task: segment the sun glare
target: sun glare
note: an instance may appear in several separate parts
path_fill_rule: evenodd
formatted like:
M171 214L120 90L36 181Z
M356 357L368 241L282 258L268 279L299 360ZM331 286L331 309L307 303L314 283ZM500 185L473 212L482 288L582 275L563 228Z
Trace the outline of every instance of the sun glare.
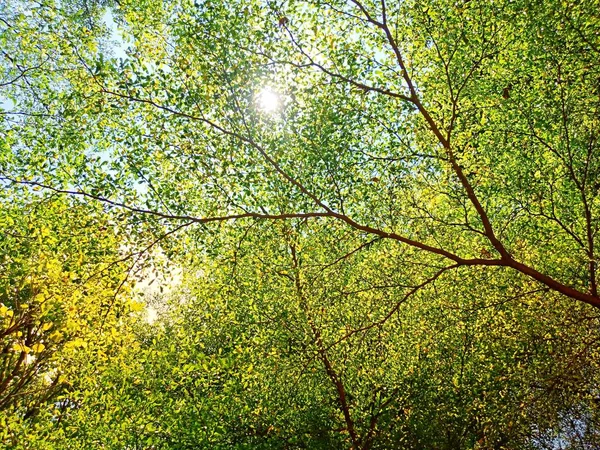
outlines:
M273 113L277 111L280 107L280 97L271 87L265 87L257 94L256 98L257 104L260 110L266 113Z
M148 306L146 310L146 314L145 321L149 324L151 325L155 323L155 322L158 317L158 313L154 307Z

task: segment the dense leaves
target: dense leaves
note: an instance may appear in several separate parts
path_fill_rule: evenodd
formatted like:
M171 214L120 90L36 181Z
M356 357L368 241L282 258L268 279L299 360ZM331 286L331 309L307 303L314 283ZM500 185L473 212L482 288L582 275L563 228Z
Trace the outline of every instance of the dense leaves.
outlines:
M108 218L82 204L63 198L44 197L21 190L13 191L4 186L1 217L3 239L0 248L0 335L2 339L0 385L0 421L2 425L2 441L16 448L31 448L24 442L39 434L39 440L47 431L44 424L48 421L59 421L72 402L65 397L71 390L74 380L83 375L80 371L81 362L93 357L98 363L114 352L123 338L120 333L125 330L119 317L130 312L131 305L122 297L126 290L124 275L125 265L121 262L115 236L106 231L111 225Z
M31 375L43 389L16 402L0 390L0 408L31 437L28 444L16 444L16 431L6 435L7 446L95 448L593 448L600 445L597 255L599 210L600 4L596 1L286 1L11 1L0 7L1 49L0 180L8 193L2 197L2 305L0 311L6 367L21 369L16 386ZM145 265L148 287L148 324L128 286ZM68 386L43 382L45 373L69 372ZM50 408L44 418L29 417L43 404ZM34 363L23 364L29 354L37 354Z

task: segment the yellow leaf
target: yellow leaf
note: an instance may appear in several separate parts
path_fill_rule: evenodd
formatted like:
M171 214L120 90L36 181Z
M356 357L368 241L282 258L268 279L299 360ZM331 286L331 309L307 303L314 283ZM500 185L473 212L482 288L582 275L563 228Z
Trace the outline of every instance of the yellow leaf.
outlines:
M88 344L84 339L80 338L76 338L73 342L73 346L78 347L87 348Z
M57 330L56 330L48 337L51 339L57 341L61 339L62 339L63 335L64 334Z
M12 347L15 351L28 353L32 350L22 342L15 342Z
M132 311L134 312L138 312L143 310L144 308L144 304L141 302L131 302L130 306Z
M41 343L37 343L32 346L32 348L33 352L38 353L42 352L45 348L45 345Z
M12 317L13 315L13 311L3 304L0 304L0 317Z

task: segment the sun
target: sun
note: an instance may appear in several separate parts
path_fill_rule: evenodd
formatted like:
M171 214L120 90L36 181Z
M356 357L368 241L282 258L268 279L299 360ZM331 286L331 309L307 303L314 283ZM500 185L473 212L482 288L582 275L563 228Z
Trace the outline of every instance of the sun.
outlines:
M256 96L256 100L258 108L262 111L266 113L273 113L279 110L281 105L280 97L276 91L269 87L264 87Z

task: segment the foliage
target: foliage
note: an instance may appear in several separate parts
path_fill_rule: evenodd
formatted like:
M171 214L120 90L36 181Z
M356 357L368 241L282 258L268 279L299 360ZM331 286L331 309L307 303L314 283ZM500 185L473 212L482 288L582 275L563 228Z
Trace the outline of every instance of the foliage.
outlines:
M82 361L92 358L99 364L125 336L121 316L131 310L124 296L126 289L123 278L124 264L118 261L119 254L114 235L107 231L111 224L108 216L100 215L87 205L62 197L48 197L21 189L15 190L5 187L0 205L2 240L0 247L0 334L2 338L0 388L0 421L2 425L2 440L19 449L25 435L45 434L49 419L60 422L66 406L64 395L70 391L74 379L83 375L79 372Z
M77 370L69 400L74 406L56 428L64 441L82 448L556 448L592 448L599 445L597 309L600 305L597 283L598 171L600 4L593 0L580 2L378 1L206 1L27 2L11 1L3 10L3 96L13 101L1 115L5 139L0 152L0 177L5 184L26 193L35 188L91 211L100 223L113 223L131 264L159 252L184 278L155 325L138 323L134 336L126 326L118 339L127 344L105 360L90 360ZM7 278L11 287L22 272L46 278L35 285L53 286L52 270L26 266ZM266 87L279 95L279 108L261 109L260 97ZM48 212L56 236L73 220ZM50 259L60 259L59 242L35 250ZM96 243L79 242L93 266ZM28 237L45 229L39 225L23 233ZM114 236L105 244L118 254ZM86 308L92 318L100 302Z

